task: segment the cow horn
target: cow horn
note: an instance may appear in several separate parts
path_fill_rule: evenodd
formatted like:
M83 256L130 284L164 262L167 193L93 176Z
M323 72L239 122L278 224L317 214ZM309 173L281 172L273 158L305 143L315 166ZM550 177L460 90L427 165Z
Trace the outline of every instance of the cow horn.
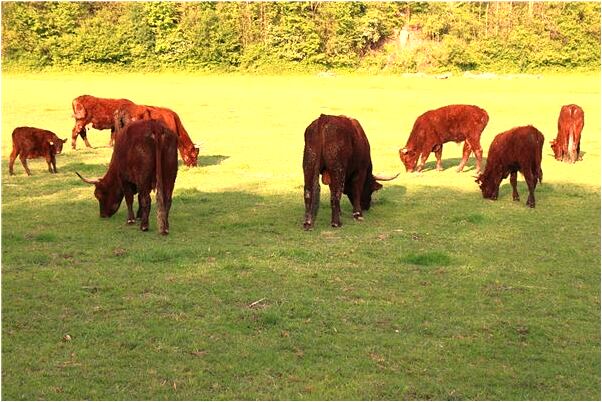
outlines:
M98 179L95 180L87 179L83 177L77 172L75 172L76 174L80 179L86 183L90 184L94 184L94 185L98 184L100 180Z
M380 181L390 181L398 177L400 173L395 174L397 175L391 176L387 176L373 175L374 179Z

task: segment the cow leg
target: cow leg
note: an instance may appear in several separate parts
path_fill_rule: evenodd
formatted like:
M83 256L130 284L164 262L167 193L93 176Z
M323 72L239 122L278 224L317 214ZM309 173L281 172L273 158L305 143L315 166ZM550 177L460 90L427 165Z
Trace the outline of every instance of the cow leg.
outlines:
M465 147L463 151L464 153L466 149L466 144L468 144L468 148L469 148L468 152L466 155L466 159L467 161L471 149L474 153L476 158L476 175L479 175L481 173L482 157L483 151L478 138L476 141L470 141L467 139L465 143Z
M305 214L303 226L304 230L309 230L313 228L319 207L320 200L319 165L319 159L315 152L312 151L311 148L306 147L304 151L303 165L304 175L304 192Z
M109 147L113 147L115 138L115 128L113 127L111 127L111 132L109 144Z
M421 172L427 160L430 153L425 153L420 155L420 161L416 169L417 172Z
M469 141L465 141L463 146L462 159L457 169L457 173L462 172L469 158L470 154L472 150L468 142Z
M141 195L142 194L138 193L138 209L136 215L136 219L141 219L142 215L142 204Z
M124 195L128 211L127 223L128 225L133 224L135 223L135 219L133 209L133 202L134 194L132 190L131 186L130 186L126 184L123 189L124 191Z
M513 194L512 194L514 202L515 201L519 201L519 194L517 190L517 173L516 171L512 171L510 175L510 182L513 190Z
M19 153L16 148L13 148L13 149L10 156L9 163L9 173L10 175L14 175L14 164L15 160Z
M535 208L535 200L534 193L537 182L536 176L534 176L530 170L526 170L523 173L528 187L529 193L528 199L526 205L531 208Z
M20 156L20 160L28 176L31 176L31 173L27 165L26 157L22 154Z
M85 129L85 125L84 121L82 121L76 120L76 124L72 130L72 139L71 146L72 144L72 149L76 149L76 141L78 136L81 136L84 141L88 141L86 139Z
M140 227L142 231L148 231L149 225L149 217L151 206L151 200L150 191L140 191L139 195L139 199L141 212L141 223Z
M439 144L435 146L434 151L436 159L436 170L439 171L443 171L442 162L441 163L442 151L442 144Z
M362 221L363 219L362 211L361 206L361 198L362 192L366 178L366 171L362 171L356 175L353 180L352 184L353 200L352 198L353 212L353 217L355 220Z
M334 227L338 227L342 226L340 218L340 200L343 193L344 181L344 177L342 173L345 169L340 168L334 170L331 174L331 181L329 186L331 194L331 211L332 209L331 226Z

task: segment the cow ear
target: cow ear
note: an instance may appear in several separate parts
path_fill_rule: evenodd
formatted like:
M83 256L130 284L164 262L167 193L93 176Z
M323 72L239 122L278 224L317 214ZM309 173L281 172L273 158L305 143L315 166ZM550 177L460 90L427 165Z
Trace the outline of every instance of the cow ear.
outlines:
M65 143L67 142L67 138L60 140L64 143Z
M400 149L400 153L405 155L406 154L408 153L408 149L404 147L405 148Z

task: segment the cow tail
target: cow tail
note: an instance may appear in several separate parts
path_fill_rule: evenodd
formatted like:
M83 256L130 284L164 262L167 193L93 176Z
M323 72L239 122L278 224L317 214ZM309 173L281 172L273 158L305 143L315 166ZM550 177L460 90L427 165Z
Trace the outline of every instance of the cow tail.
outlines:
M159 225L159 230L163 234L167 226L167 216L165 208L165 199L163 177L162 155L163 143L165 132L164 128L162 128L156 132L155 137L156 181L156 190L157 212L157 218Z
M537 180L538 178L540 184L542 183L543 177L543 172L541 168L542 157L542 153L544 140L543 134L537 141L537 149L536 153L535 164L537 175Z

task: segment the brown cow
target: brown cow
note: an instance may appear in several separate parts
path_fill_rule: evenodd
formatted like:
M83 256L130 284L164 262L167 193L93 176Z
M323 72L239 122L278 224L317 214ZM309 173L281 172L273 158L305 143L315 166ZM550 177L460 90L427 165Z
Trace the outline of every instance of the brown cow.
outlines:
M105 129L111 129L111 137L109 145L112 146L114 139L114 112L120 107L128 105L134 105L133 102L127 99L117 99L99 98L88 95L83 95L76 98L72 101L73 115L75 119L75 125L72 131L72 148L76 150L76 144L77 136L80 135L84 141L87 147L92 147L87 139L86 126L91 123L93 128L100 130Z
M400 158L408 172L421 171L430 153L434 151L436 158L436 169L439 171L443 170L441 163L442 147L443 143L451 141L458 142L464 141L462 160L457 169L458 173L462 171L472 151L476 157L476 170L478 175L481 169L482 151L480 143L480 135L489 121L489 117L486 111L476 106L468 105L450 105L437 109L428 111L417 118L415 122L405 147L399 150ZM419 158L421 162L416 166Z
M510 175L510 180L513 190L513 201L519 201L519 195L517 189L517 172L519 171L523 174L529 190L529 195L526 205L535 208L534 192L538 179L541 184L543 177L541 165L544 137L542 133L531 125L522 127L517 127L497 135L491 144L488 152L486 169L483 174L479 175L476 181L481 188L483 197L492 200L497 199L501 181Z
M581 160L580 155L580 143L581 135L584 124L584 113L582 108L574 104L562 106L558 120L558 133L556 138L551 143L551 147L554 153L556 160L573 163L578 160Z
M32 175L25 160L35 158L44 157L48 165L48 169L50 173L57 173L55 155L61 153L63 145L67 140L58 138L53 132L42 129L30 127L19 127L14 129L12 136L13 147L9 161L9 171L10 175L14 175L14 161L18 155L27 175Z
M199 147L192 142L177 113L167 108L151 106L137 105L125 105L121 107L114 112L114 117L115 121L114 126L117 131L131 121L150 119L161 121L168 128L179 136L178 146L182 159L187 166L197 166L197 160L199 152Z
M156 188L156 194L159 228L160 234L168 234L169 230L168 216L171 205L173 190L178 168L177 153L178 137L160 122L153 120L145 120L133 122L117 133L113 155L108 170L102 178L94 180L85 179L76 172L83 181L95 185L94 195L98 199L100 208L100 216L104 218L112 216L119 208L121 202L125 195L128 212L127 224L136 223L133 211L133 195L138 193L139 210L138 215L141 219L141 230L148 231L151 199L150 194L151 190Z
M369 143L364 131L360 124L357 120L343 116L320 115L318 119L314 120L305 130L305 145L303 158L305 214L304 229L308 230L312 228L314 224L319 204L320 192L319 176L321 173L323 183L330 186L332 215L331 222L332 227L340 227L340 199L343 193L347 195L353 206L353 217L357 220L363 220L362 211L370 209L372 193L383 186L376 180L391 180L397 177L380 177L372 175L372 166Z

